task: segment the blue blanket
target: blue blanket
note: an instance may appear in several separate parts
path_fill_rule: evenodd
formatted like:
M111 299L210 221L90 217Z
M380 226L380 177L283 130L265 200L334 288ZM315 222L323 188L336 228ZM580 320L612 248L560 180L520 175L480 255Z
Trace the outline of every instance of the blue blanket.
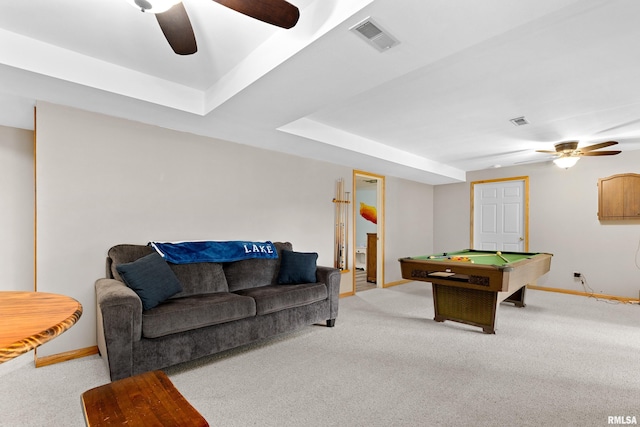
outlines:
M270 259L277 259L278 255L274 244L270 241L262 242L236 241L193 241L191 242L168 243L156 242L150 242L148 246L151 246L168 262L176 264L183 264L203 262L230 262L253 258Z

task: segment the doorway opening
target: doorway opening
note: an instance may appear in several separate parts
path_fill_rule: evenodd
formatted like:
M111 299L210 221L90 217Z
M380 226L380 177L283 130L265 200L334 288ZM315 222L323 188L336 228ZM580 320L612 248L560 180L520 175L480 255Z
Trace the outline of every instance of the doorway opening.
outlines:
M383 286L384 281L384 176L361 171L354 170L353 175L354 196L353 211L353 261L353 273L354 293Z

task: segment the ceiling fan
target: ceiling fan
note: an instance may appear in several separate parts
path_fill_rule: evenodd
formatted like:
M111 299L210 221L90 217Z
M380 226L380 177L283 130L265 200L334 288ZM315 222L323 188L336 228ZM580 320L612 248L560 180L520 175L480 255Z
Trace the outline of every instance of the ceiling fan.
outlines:
M176 54L183 55L189 55L197 52L197 46L193 30L185 8L180 0L125 0L143 12L149 12L155 14L161 29L170 45ZM285 0L212 0L218 3L238 12L269 24L288 29L296 25L299 18L299 9Z
M578 148L578 141L569 141L567 142L562 142L555 145L555 151L541 150L536 150L537 152L550 154L554 154L558 157L553 161L558 166L564 168L568 168L576 164L580 157L585 156L595 156L616 155L622 152L618 150L594 151L603 148L618 144L618 141L609 141L600 143Z

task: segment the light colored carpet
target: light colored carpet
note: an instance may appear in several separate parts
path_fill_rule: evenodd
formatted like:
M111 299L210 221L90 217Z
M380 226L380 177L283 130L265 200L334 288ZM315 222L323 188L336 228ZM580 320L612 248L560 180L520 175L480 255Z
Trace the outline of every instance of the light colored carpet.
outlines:
M176 386L213 426L606 426L609 416L635 416L640 422L640 306L611 304L583 297L528 290L526 309L502 303L498 312L497 335L482 334L480 329L451 322L434 323L430 285L414 282L386 289L373 289L342 300L335 329L317 325L259 344L165 370ZM28 365L0 375L0 426L84 426L80 398L81 392L109 381L106 369L98 355L37 369Z

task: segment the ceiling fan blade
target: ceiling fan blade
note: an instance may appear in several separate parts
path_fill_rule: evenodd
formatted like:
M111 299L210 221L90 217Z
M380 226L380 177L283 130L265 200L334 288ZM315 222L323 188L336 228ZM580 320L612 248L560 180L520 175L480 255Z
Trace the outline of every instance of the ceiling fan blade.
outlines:
M579 149L582 153L589 152L593 150L595 150L618 144L618 142L616 141L606 141L608 142L604 142L584 147L580 147Z
M166 12L156 14L157 21L168 42L176 54L183 55L189 55L197 52L197 46L194 33L188 16L185 8L182 3L178 3Z
M243 0L213 0L216 2L245 15L249 16L269 24L288 29L296 25L299 18L299 9L293 5L284 0L255 0L251 1Z
M556 151L542 150L537 150L535 151L539 153L552 154L557 154L557 152Z
M613 150L609 151L598 151L582 153L579 155L584 156L596 156L615 155L616 155L622 152L618 150L617 150Z

